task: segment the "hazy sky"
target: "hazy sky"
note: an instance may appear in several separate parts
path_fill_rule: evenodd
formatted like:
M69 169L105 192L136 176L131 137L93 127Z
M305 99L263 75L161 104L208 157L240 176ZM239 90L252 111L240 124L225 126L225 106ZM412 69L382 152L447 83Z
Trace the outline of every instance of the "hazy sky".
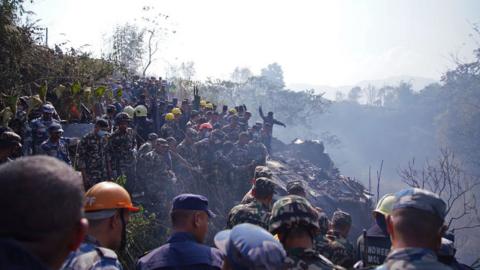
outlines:
M154 6L156 11L169 15L168 25L177 32L164 42L158 59L151 69L156 75L163 75L166 66L184 61L194 61L198 78L202 79L208 76L226 78L236 66L247 67L256 72L270 63L277 62L283 67L286 84L303 83L337 86L351 84L364 80L382 79L387 77L404 75L419 76L437 79L449 67L453 66L452 53L463 59L471 59L473 49L478 46L470 35L473 31L471 23L480 23L480 1L440 0L382 0L318 1L244 0L240 1L218 0L155 0L36 0L28 7L42 20L38 24L49 27L49 44L68 40L75 46L90 44L89 50L99 54L104 47L104 41L115 25L133 21L141 16L142 7L146 5Z

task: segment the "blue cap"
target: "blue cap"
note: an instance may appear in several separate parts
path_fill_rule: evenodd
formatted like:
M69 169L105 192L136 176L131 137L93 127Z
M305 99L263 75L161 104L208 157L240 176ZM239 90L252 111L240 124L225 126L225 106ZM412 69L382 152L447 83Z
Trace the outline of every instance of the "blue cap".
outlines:
M427 190L422 189L418 188L408 188L395 193L395 201L392 210L400 209L405 208L413 208L425 211L430 213L444 220L446 215L446 205L444 201L436 194Z
M54 123L48 127L48 130L50 133L61 132L63 133L65 131L63 130L61 125L56 123Z
M234 270L263 269L282 269L286 257L286 253L281 243L274 238L269 232L259 226L247 223L234 226L232 230L225 230L218 233L214 236L214 241L217 248L223 252Z
M214 217L216 216L212 211L208 209L208 200L205 196L194 194L180 194L173 199L172 203L172 207L171 211L178 210L191 210L206 211L209 216L210 217Z

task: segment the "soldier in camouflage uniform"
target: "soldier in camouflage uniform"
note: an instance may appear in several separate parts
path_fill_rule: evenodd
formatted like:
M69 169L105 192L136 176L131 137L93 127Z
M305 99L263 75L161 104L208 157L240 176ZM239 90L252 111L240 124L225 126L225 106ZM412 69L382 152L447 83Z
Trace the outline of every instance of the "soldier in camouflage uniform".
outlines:
M238 166L247 166L252 163L252 169L255 164L254 160L250 158L248 144L249 140L249 136L247 132L242 132L238 137L238 141L235 145L230 156L233 165ZM242 170L235 174L234 181L234 185L237 190L244 192L248 190L250 186L249 178L250 180L253 176L251 170Z
M336 211L333 215L331 222L331 227L332 229L328 231L325 237L328 242L322 241L321 239L317 239L316 245L316 249L323 255L329 259L334 263L342 266L346 268L350 268L353 267L355 254L354 248L352 243L347 239L348 233L350 230L352 222L351 216L347 213L342 211Z
M444 220L446 215L446 204L438 195L426 190L415 188L408 188L395 193L395 201L392 208L392 212L387 218L387 226L392 242L392 248L383 265L376 267L380 270L387 269L391 270L404 269L453 269L439 262L436 253L441 245L441 239L447 228L444 224Z
M254 133L253 138L249 143L247 148L248 150L248 159L250 160L254 160L256 165L263 165L263 167L266 163L268 152L267 148L265 146L261 141L260 135L256 133Z
M276 234L283 245L287 253L286 265L286 269L299 270L334 269L344 269L336 266L318 252L313 249L313 239L318 231L319 227L318 220L318 213L308 201L302 197L294 195L289 195L278 200L273 206L270 220L269 229L272 234Z
M177 130L176 122L175 121L175 117L173 113L167 113L165 116L165 121L166 121L161 128L160 133L160 137L165 139L169 137L175 137Z
M227 224L227 228L232 228L236 225L243 223L249 223L257 225L266 229L268 229L268 224L270 216L271 204L272 203L275 185L270 179L261 177L256 180L254 188L252 192L255 199L251 202L247 204L241 204L236 206L232 208L228 216Z
M78 167L82 173L85 187L87 189L99 182L104 181L109 179L111 174L107 167L106 147L108 138L108 122L103 119L97 120L93 131L84 136L80 141L77 152L78 154Z
M254 198L252 194L252 190L254 189L254 184L256 180L257 179L261 177L266 177L264 178L272 179L273 174L269 168L265 166L256 166L254 171L254 175L252 181L253 184L251 188L245 195L242 199L241 203L239 204L247 204L254 200Z
M145 187L146 194L150 202L154 205L158 203L161 203L155 207L158 209L167 208L166 205L172 195L172 186L173 184L172 179L173 175L172 170L172 160L168 149L169 147L168 142L162 138L157 138L154 149L145 155L143 159L145 171L138 173L142 180L142 183Z
M148 134L147 142L141 145L137 153L137 157L140 158L142 157L149 152L153 150L155 142L158 137L159 136L155 133L152 133Z
M228 139L233 142L235 142L239 139L239 135L242 131L242 130L239 124L239 120L238 116L234 115L230 117L230 124L222 128L222 131L226 134Z
M126 187L131 193L135 187L136 175L136 151L137 143L134 130L128 127L130 119L127 113L122 112L117 115L115 119L115 123L118 127L114 133L110 135L107 145L107 157L108 165L112 171L112 177L116 179L121 176L126 176Z
M197 132L191 128L187 128L185 133L185 137L183 141L177 146L177 152L193 166L194 166L198 165L198 161L197 156L196 149L194 145L196 136L197 136Z
M225 134L220 130L215 130L206 138L194 144L195 146L198 159L198 163L202 169L202 174L204 178L210 181L218 181L220 173L219 166L219 159L221 154L222 148L224 142Z

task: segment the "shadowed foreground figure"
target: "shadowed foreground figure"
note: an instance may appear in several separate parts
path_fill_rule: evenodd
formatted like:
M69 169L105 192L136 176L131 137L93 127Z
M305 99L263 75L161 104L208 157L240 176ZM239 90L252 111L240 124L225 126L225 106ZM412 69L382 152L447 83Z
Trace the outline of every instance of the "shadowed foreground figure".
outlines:
M200 270L221 269L222 265L222 258L221 253L218 249L209 247L203 244L207 235L209 218L215 216L208 208L208 200L204 196L192 194L181 194L174 198L172 202L172 209L170 213L173 229L173 233L166 243L138 260L137 267L138 270L181 270Z
M451 268L439 262L436 253L441 245L441 240L446 228L444 224L444 219L446 215L446 204L438 195L426 190L415 188L409 188L395 193L395 201L392 210L392 214L387 216L387 229L392 241L392 250L387 257L384 264L375 269L437 269L442 270Z
M65 163L54 158L45 156L34 156L19 159L0 166L0 203L2 207L2 220L0 224L0 269L59 269L63 262L70 252L76 250L84 238L88 226L86 219L82 218L83 196L83 184L80 175Z

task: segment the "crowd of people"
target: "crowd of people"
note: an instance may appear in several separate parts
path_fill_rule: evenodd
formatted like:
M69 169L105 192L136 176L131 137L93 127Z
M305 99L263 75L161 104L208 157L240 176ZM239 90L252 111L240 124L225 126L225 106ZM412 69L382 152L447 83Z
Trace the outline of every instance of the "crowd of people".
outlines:
M4 219L0 224L0 269L123 269L115 252L125 247L129 217L140 209L132 203L132 195L141 193L147 198L145 208L171 218L171 235L167 242L138 259L137 269L338 269L365 268L394 269L469 269L456 261L452 242L445 233L446 204L438 195L422 189L407 189L382 197L373 212L373 226L360 235L355 245L348 240L353 220L348 212L338 210L329 218L320 207L315 207L308 201L307 192L301 182L288 182L286 196L274 198L276 187L272 172L266 164L271 148L273 125L285 126L270 111L265 116L260 106L258 111L262 121L251 125L249 121L252 115L245 105L217 108L216 104L201 99L195 88L193 101L186 99L180 102L163 91L132 91L128 100L102 104L94 114L92 131L77 140L63 137L64 128L54 106L48 102L29 111L21 101L16 115L8 127L3 128L0 135L0 203L5 206ZM209 200L202 195L185 193L175 196L178 186L183 184L180 179L191 179L190 183L223 183L246 194L240 203L229 211L225 229L214 236L215 248L205 245L210 222L217 215L209 208ZM29 121L18 124L18 119L27 113L38 114Z

